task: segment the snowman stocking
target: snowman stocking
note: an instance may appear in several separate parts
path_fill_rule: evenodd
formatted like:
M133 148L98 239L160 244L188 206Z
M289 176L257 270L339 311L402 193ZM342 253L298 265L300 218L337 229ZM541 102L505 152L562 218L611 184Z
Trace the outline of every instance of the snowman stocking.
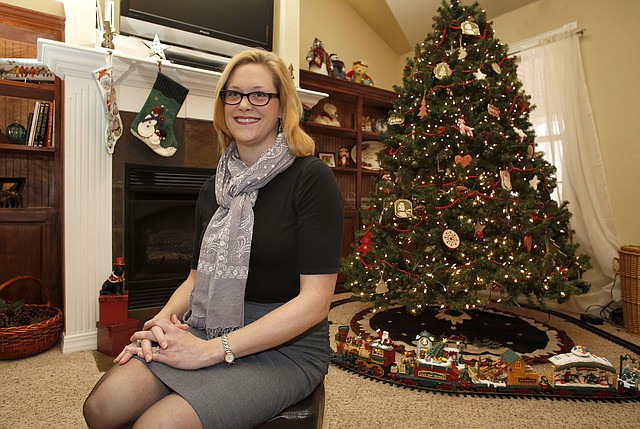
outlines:
M149 146L153 151L162 156L169 157L176 153L178 146L173 130L173 123L187 95L189 90L162 73L158 73L157 77L151 92L143 107L131 124L131 130L132 134Z
M109 154L113 154L116 142L122 136L122 122L117 105L116 94L112 73L112 66L104 66L94 71L94 77L97 83L104 102L106 117L106 129L105 134L107 150Z

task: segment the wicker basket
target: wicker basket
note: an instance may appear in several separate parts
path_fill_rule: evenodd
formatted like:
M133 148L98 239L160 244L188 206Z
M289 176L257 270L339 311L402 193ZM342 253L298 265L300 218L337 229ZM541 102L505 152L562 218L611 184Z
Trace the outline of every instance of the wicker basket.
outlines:
M51 304L49 291L45 284L39 279L31 276L19 276L11 279L0 285L0 292L6 287L19 281L34 281L39 285L47 301L47 305L33 304L24 304L28 308L37 308L40 312L50 316L49 318L40 322L24 326L0 328L0 360L23 358L40 353L48 349L58 342L63 328L63 316L61 310Z
M622 246L619 251L619 271L621 282L621 292L623 308L624 327L627 332L640 335L640 246Z

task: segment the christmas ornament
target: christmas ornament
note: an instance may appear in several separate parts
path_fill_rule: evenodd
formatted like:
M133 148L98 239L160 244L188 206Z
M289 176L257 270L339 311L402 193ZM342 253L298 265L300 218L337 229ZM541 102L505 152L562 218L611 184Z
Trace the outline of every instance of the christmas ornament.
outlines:
M477 238L482 238L484 237L483 230L485 229L485 225L483 225L478 222L476 222L474 226L475 236Z
M94 78L97 84L103 100L103 105L105 109L105 120L106 124L105 135L105 142L108 154L113 154L116 142L122 136L123 130L122 122L117 104L117 100L113 77L113 67L109 65L93 70Z
M500 65L496 63L495 62L491 64L491 66L494 72L498 74L501 74L502 71Z
M510 172L507 170L501 170L500 173L501 185L502 189L503 189L507 191L512 191L512 185L511 181Z
M149 49L148 57L158 56L160 59L165 60L166 58L164 51L171 47L161 43L157 34L156 33L153 40L150 44L148 41L142 41Z
M532 248L532 238L530 235L526 235L528 236L525 236L523 241L526 249L527 249L528 252L530 252Z
M483 80L486 78L486 74L485 74L479 69L475 72L473 73L476 79L479 80Z
M380 279L376 286L375 293L378 294L383 294L389 292L389 291L388 287L386 283L383 279L383 274L381 273Z
M520 129L516 127L513 128L516 133L520 138L522 140L526 137L526 133Z
M360 241L360 245L357 249L358 252L362 254L362 256L366 256L367 252L371 249L372 240L371 237L371 233L368 229L363 235L363 236Z
M395 125L399 125L403 124L404 120L404 118L400 116L390 116L388 120L388 124L391 126Z
M459 155L456 155L454 159L455 163L460 165L465 168L471 163L472 159L471 155L467 155L463 156Z
M442 240L445 245L449 248L452 249L456 249L459 247L460 243L460 239L457 233L454 231L450 229L445 229L443 232L442 236Z
M452 75L452 71L449 66L446 62L442 62L438 64L437 64L435 68L434 69L434 74L437 79L441 80L446 78Z
M487 111L488 109L489 114L497 118L501 117L500 116L500 112L498 108L492 104L488 104Z
M464 119L460 118L457 120L457 124L459 128L460 133L469 137L472 138L474 137L473 132L474 128L467 126Z
M174 155L178 147L173 130L173 124L177 114L188 94L189 90L165 75L159 72L151 92L143 107L131 124L131 130L132 134L149 146L153 151L162 156L167 157Z
M540 182L536 174L530 181L529 179L529 183L532 189L536 190L538 189L538 185Z
M410 218L413 216L412 209L412 205L411 201L404 199L399 199L394 202L394 213L396 217L401 218Z
M474 22L467 20L468 21L464 21L461 25L462 34L468 35L479 36L480 34L479 25Z
M418 115L421 118L427 116L426 105L426 101L424 95L421 102L421 106Z

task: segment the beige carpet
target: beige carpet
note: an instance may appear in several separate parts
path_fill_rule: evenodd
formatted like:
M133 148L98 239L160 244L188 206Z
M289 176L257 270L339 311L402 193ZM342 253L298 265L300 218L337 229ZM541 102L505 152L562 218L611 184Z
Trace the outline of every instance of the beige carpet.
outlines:
M369 380L347 372L332 365L326 380L326 402L323 429L399 428L406 429L433 427L452 429L484 428L507 429L570 429L592 429L607 428L640 429L640 403L614 403L465 397L411 390ZM81 410L84 399L100 376L97 362L104 368L104 356L90 350L63 355L57 346L37 356L13 361L0 361L0 429L16 429L85 428ZM542 319L557 329L564 330L573 339L586 345L597 355L606 356L617 368L619 353L629 353L624 349L559 318ZM347 324L354 313L367 305L360 303L348 303L331 311L332 335L340 324ZM611 326L605 326L606 330L636 344L640 344L640 337ZM529 316L542 316L531 310L521 310Z

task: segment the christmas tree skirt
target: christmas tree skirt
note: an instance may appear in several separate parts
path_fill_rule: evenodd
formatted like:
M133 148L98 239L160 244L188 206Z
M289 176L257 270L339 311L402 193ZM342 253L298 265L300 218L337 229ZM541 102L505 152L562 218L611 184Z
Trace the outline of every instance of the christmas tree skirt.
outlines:
M553 355L570 351L574 343L564 332L534 319L522 316L497 308L467 310L458 314L450 312L437 306L429 306L418 316L409 315L403 307L395 307L374 313L371 307L364 309L353 317L350 324L352 330L357 334L365 336L378 336L377 330L387 331L396 346L401 345L408 350L415 349L418 335L425 330L436 340L448 338L465 344L464 359L468 362L480 359L497 358L509 348L519 354L529 363L543 362Z

